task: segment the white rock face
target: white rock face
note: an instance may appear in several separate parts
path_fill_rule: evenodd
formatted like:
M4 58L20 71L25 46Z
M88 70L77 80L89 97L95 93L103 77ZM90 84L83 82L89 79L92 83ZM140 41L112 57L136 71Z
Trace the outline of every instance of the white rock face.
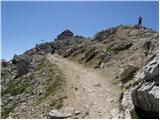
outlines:
M134 105L133 104L131 95L132 89L128 89L130 90L126 90L123 94L123 98L121 102L122 111L120 113L119 118L121 119L125 119L126 118L131 119L132 118L130 114L130 111L134 110Z
M131 111L134 111L134 107L140 108L142 110L147 111L145 112L158 113L159 111L159 54L157 50L153 51L146 57L146 62L141 70L139 70L134 79L138 84L133 87L131 87L123 93L123 98L121 102L122 109L121 113L119 117L122 118L132 118L131 113ZM155 48L156 50L156 47Z
M158 50L156 53L158 54L144 67L143 71L139 77L141 79L148 81L153 81L154 79L152 78L158 77L159 73L158 75L159 71L159 55Z
M140 75L138 79L143 81L139 83L132 92L132 100L135 106L144 110L144 111L155 112L159 112L159 73L158 75L159 69L159 54L157 54L143 69L141 74Z

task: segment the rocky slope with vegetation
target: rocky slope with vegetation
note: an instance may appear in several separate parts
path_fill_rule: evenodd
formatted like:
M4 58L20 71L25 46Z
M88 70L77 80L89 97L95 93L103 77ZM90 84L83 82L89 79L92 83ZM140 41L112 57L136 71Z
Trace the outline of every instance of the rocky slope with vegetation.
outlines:
M54 41L42 43L20 55L15 55L12 60L9 61L1 60L1 118L158 118L159 112L159 53L158 49L159 45L159 33L149 28L137 28L136 26L126 25L121 25L116 27L101 31L95 34L94 38L86 38L82 36L74 35L70 30L66 30L59 35L57 37Z

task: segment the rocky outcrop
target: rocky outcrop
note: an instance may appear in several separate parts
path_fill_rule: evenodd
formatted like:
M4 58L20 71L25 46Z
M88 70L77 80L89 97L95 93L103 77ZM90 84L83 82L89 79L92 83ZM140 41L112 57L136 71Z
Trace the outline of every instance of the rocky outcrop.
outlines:
M81 59L81 60L85 60L85 62L87 62L92 58L90 57L94 57L94 53L93 53L96 47L94 46L87 46L85 49L85 50Z
M103 49L100 54L101 59L101 63L105 63L111 59L111 56L109 52L105 49Z
M66 50L63 57L65 57L65 58L70 56L71 54L77 50L77 48L73 47L74 48L70 48Z
M141 81L135 88L132 92L132 98L133 102L136 107L140 108L145 111L155 112L159 112L159 55L157 51L157 55L143 68L142 72L137 79Z
M74 35L71 31L67 29L68 30L63 31L62 33L57 36L57 39L62 40L72 37Z
M138 66L140 68L136 74L132 78L130 83L133 83L124 91L123 96L123 98L121 102L121 111L120 118L159 118L159 61L158 42L158 34L149 29L144 29L144 31L136 34L139 35L143 37L147 37L143 43L142 44L142 48L140 49L144 49L144 55L145 57L143 61L144 62L142 67ZM131 71L131 68L127 70L122 73L128 74L126 73L134 73L132 72L128 72ZM147 35L149 34L150 36Z
M2 59L1 62L2 67L7 67L8 66L8 62L7 61Z
M31 60L29 57L24 55L25 56L16 56L18 55L14 56L13 60L11 61L15 63L15 68L17 71L17 77L18 77L25 74L29 71L29 68Z
M113 47L110 49L114 51L119 51L123 50L128 49L132 46L132 43L128 41L124 41L126 42L121 42L118 44L113 44Z
M120 75L119 76L120 80L123 84L127 82L128 82L128 81L133 79L135 73L138 69L136 66L132 65L128 65L126 66L122 69L120 71Z
M109 28L111 29L104 30L100 32L96 33L95 37L94 35L94 40L100 41L104 41L103 40L108 38L108 37L116 32L116 28Z
M158 118L159 110L159 54L157 50L151 52L151 55L148 55L147 59L146 57L146 61L142 70L139 70L139 71L135 77L134 84L129 89L124 92L122 101L121 103L123 110L124 111L122 116L125 116L128 118L135 118L136 115L139 118ZM125 105L128 104L130 105ZM120 117L122 118L124 117Z

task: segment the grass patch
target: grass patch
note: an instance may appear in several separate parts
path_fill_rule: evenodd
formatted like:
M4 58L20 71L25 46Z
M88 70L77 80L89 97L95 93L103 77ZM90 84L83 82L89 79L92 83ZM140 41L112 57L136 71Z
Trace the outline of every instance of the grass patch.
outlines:
M108 44L106 48L107 51L111 52L112 50L113 44Z
M56 105L56 109L61 109L59 108L63 107L63 105L62 101L59 101Z
M9 113L13 111L13 110L16 106L16 103L13 103L11 106L4 108L2 112L1 113L1 118L3 119L8 117Z
M45 58L42 58L37 66L35 67L34 72L40 70L44 67L45 67Z
M56 75L57 72L60 72L56 70L55 72L55 68L53 68L50 64L47 66L51 66L47 68L49 69L47 70L48 72L46 80L47 84L46 92L45 93L45 97L49 96L50 94L55 93L56 89L57 91L58 86L62 85L61 84L62 78L61 79L60 75Z
M4 90L2 90L1 95L3 96L7 94L11 94L11 96L14 96L18 94L22 94L26 89L29 85L29 83L27 81L19 80L17 84L17 80L16 82L14 81L12 81L7 84L7 88Z
M57 109L59 109L63 107L63 101L56 100L58 101L51 101L53 102L49 105L52 106L53 106Z
M45 82L45 86L44 88L45 92L44 92L43 96L41 96L38 100L37 104L39 104L45 100L45 98L46 100L48 96L52 94L53 96L56 92L58 88L59 89L61 84L62 84L63 77L62 79L60 72L56 67L55 65L50 63L51 62L45 62L43 65L44 65L40 70L42 71L40 72L45 72L45 75L43 76L42 77ZM40 67L41 65L42 67L42 62L41 63ZM59 107L61 106L60 104Z
M55 80L52 78L48 78L50 79L46 80L51 82L48 82L48 85L46 89L45 96L46 97L50 95L50 94L55 92L58 86L62 84L61 83L60 80Z

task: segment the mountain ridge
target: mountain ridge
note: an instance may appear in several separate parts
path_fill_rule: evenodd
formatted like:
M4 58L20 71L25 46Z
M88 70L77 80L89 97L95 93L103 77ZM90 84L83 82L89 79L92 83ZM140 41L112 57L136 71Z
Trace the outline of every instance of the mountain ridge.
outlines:
M158 48L159 44L158 38L159 36L158 32L152 30L147 28L139 28L138 26L130 25L119 25L119 26L100 31L92 38L86 38L82 36L74 35L70 30L66 30L59 34L54 41L42 43L29 50L25 51L22 55L15 55L9 62L5 60L1 61L2 69L1 75L2 79L1 83L2 87L2 118L48 118L46 117L54 118L55 115L62 115L60 118L66 118L64 114L60 114L66 112L70 114L67 118L133 118L137 117L142 118L157 118L158 116L159 108L154 107L159 105L159 96L156 95L159 90L159 85L157 79L159 79L159 74L155 71L159 71L159 64L158 60L159 56ZM77 78L73 76L73 77L77 83L74 83L74 80L70 81L72 78L71 71L69 71L76 62L77 66L85 67L80 71L86 71L86 75L89 72L96 75L94 79L97 83L99 78L103 77L96 85L92 85L92 77L87 78L84 73L79 76L75 71ZM75 92L75 96L78 93L82 95L82 102L85 97L83 96L86 95L86 102L82 103L78 102L81 98L75 102L71 103L73 97L71 92ZM86 82L93 95L92 97L87 94L82 94L88 91L86 90L81 90L85 85L81 82L79 84L78 80L80 81ZM114 99L114 97L110 99L102 96L98 99L98 92L103 93L108 90L111 92L105 92L108 96L116 94ZM107 99L106 103L106 107L102 108L101 104L97 102L101 101L101 98ZM116 107L110 108L112 112L107 114L106 112L110 105L114 106ZM90 106L95 103L95 107L100 107L98 111ZM32 96L39 104L38 104L31 100ZM138 104L143 102L150 99L150 102L145 102L145 104ZM70 61L68 66L65 64L66 60ZM150 116L146 116L145 111L148 111ZM60 65L66 65L67 70ZM97 101L92 101L92 99L97 97ZM64 110L68 107L74 110ZM58 63L58 59L63 61L62 63ZM141 111L145 116L140 116ZM53 109L59 110L50 112ZM77 106L82 109L77 110ZM22 111L27 111L26 115ZM34 107L35 111L33 111L32 104ZM18 87L14 87L17 83ZM17 92L18 88L21 91ZM24 81L19 83L18 81ZM117 90L117 93L113 92ZM140 100L139 97L143 97ZM53 63L51 59L53 59Z

